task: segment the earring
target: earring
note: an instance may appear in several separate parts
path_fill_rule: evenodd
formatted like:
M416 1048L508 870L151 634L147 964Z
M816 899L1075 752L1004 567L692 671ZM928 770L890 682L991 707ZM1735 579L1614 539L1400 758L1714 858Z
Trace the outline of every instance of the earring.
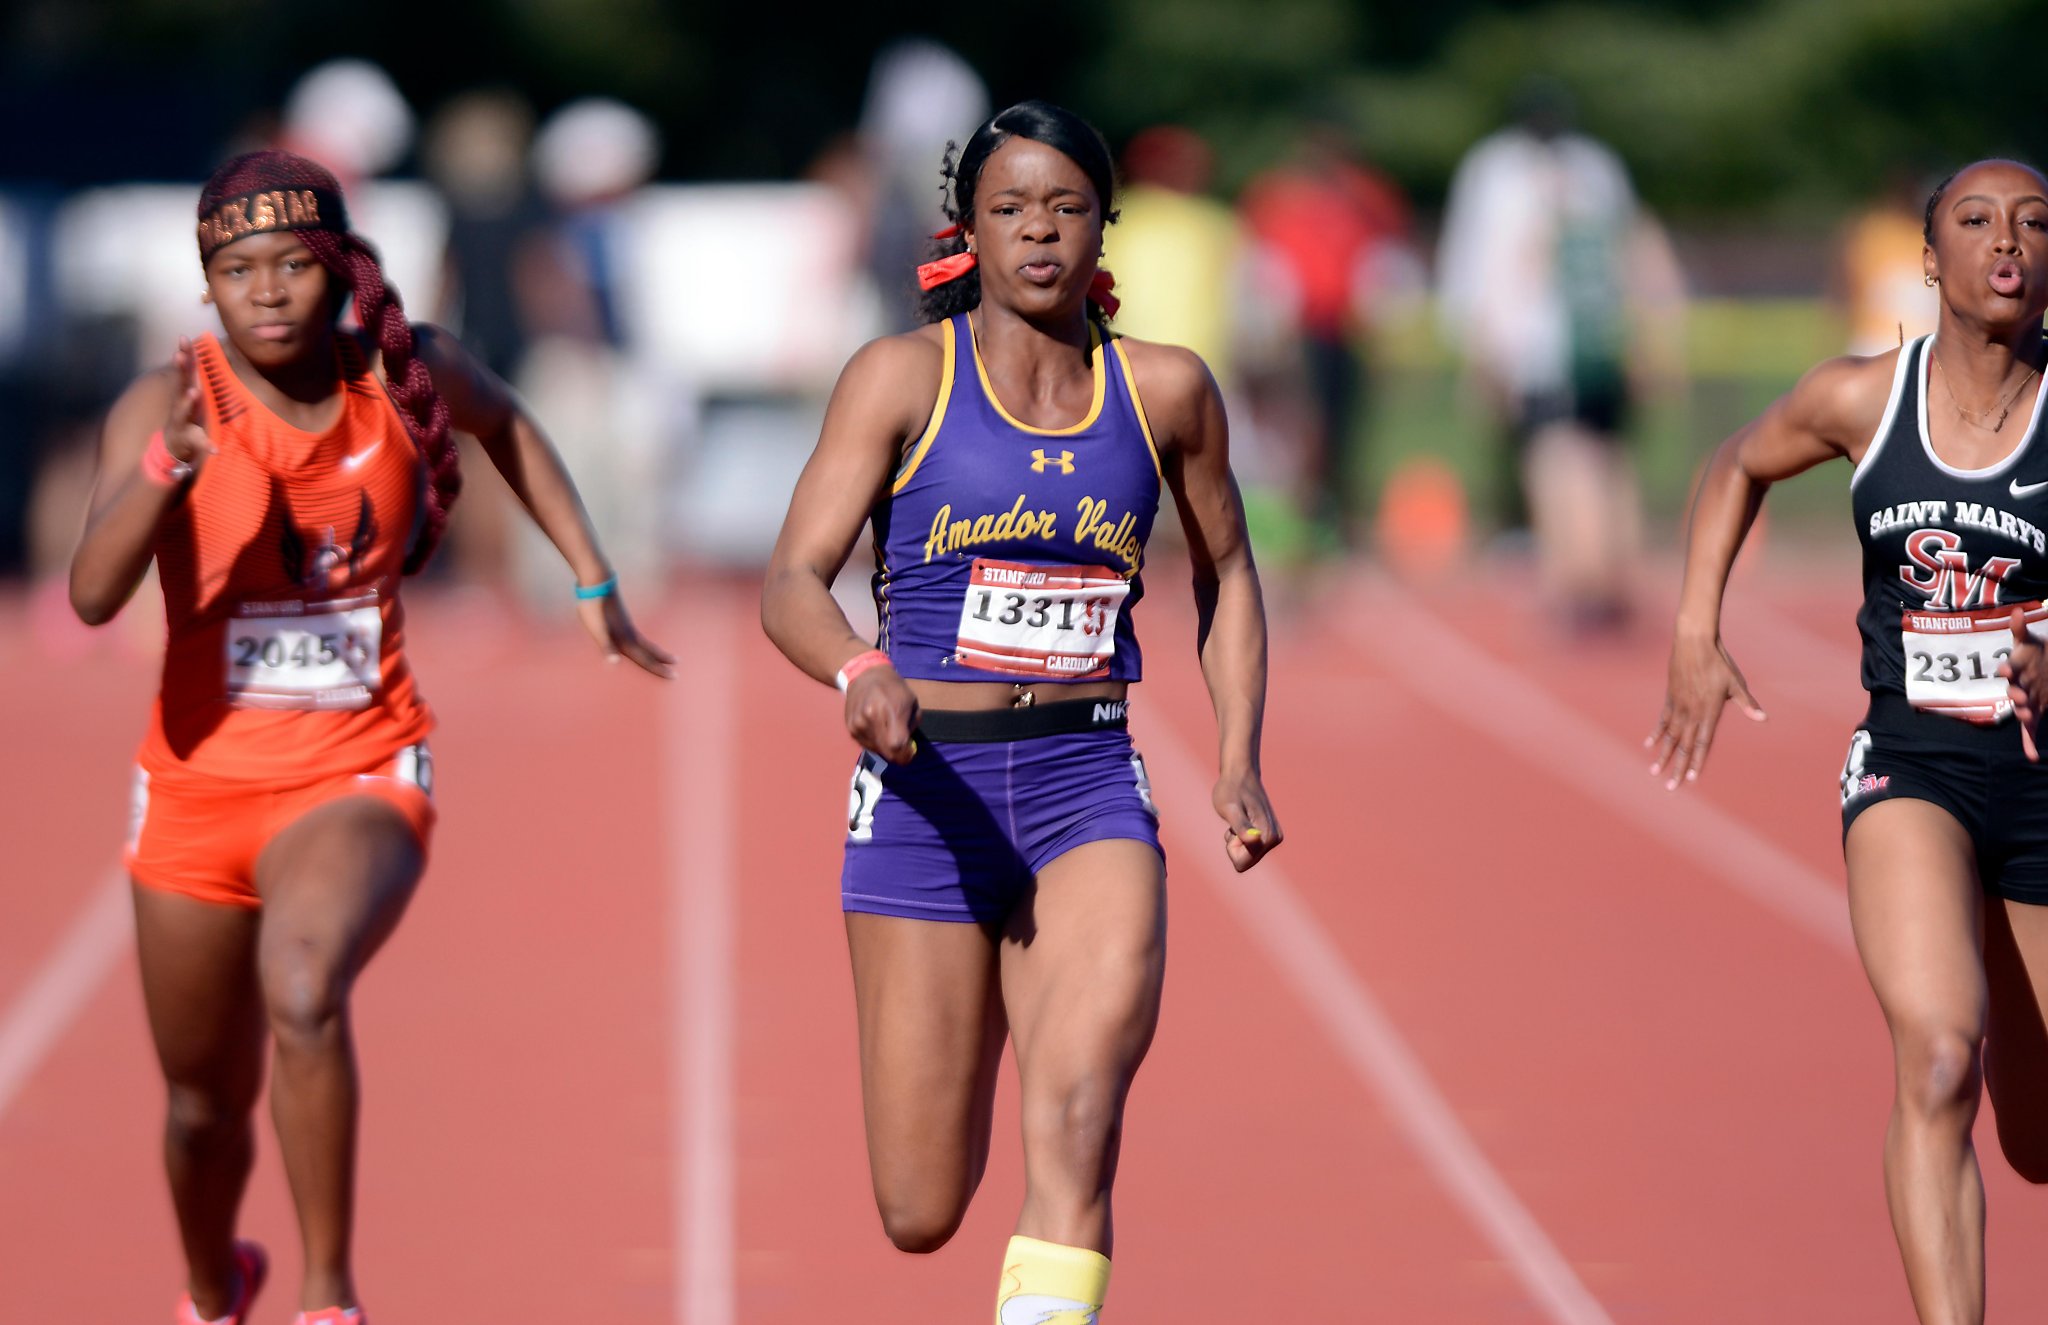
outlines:
M1923 276L1923 284L1928 287L1934 287L1939 284L1939 280L1938 276L1930 275Z

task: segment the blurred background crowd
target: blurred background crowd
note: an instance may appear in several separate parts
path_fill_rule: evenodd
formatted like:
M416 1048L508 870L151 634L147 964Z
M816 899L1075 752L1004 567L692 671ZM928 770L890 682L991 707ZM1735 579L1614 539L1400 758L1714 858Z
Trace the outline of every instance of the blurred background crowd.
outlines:
M1824 355L1883 350L1932 325L1932 292L1919 283L1920 200L1947 169L1984 154L2039 158L2048 129L2029 78L1997 72L1996 53L2029 48L2048 9L2018 0L1441 1L1425 7L1382 0L1050 0L1026 11L868 4L838 27L795 27L785 12L640 0L359 0L319 7L248 0L18 0L0 17L0 333L0 570L48 602L32 616L59 649L70 635L59 584L90 487L97 420L128 379L213 322L203 306L191 227L198 183L235 150L284 144L333 168L414 318L447 324L525 394L569 461L625 575L651 576L682 562L748 567L764 558L839 367L864 339L909 326L913 268L939 223L941 154L996 108L1035 95L1070 105L1105 130L1124 173L1120 220L1107 237L1126 333L1195 347L1222 384L1261 560L1277 579L1365 556L1424 580L1486 556L1532 556L1568 630L1602 632L1629 621L1629 574L1646 539L1667 541L1704 452ZM559 607L559 573L489 481L470 485L438 575L479 591ZM1838 484L1774 504L1777 520L1839 511Z

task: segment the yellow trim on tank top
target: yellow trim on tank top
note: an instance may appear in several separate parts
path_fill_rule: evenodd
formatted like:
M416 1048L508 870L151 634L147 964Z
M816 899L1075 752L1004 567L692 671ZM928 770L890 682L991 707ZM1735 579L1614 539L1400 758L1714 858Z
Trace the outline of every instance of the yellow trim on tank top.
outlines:
M954 325L949 319L941 323L943 352L941 380L932 414L909 457L892 482L891 494L900 493L915 473L940 431L947 409L955 377L956 353Z
M1117 346L1116 355L1138 423L1155 467L1155 473L1163 483L1163 468L1159 452L1135 382L1134 373L1126 350Z
M976 371L985 397L997 414L1013 427L1029 434L1047 436L1070 436L1085 431L1098 420L1106 395L1106 374L1102 361L1100 332L1092 321L1089 325L1090 347L1094 354L1094 381L1092 402L1084 418L1075 424L1058 428L1040 428L1021 422L1010 413L996 395L979 354L977 333L970 315L968 322Z

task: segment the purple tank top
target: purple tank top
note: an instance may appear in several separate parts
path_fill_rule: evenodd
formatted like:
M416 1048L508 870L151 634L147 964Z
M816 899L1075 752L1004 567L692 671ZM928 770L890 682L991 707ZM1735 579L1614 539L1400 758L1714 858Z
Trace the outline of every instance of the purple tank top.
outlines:
M967 314L943 323L944 367L934 413L871 514L877 562L873 583L882 646L903 677L947 681L1138 681L1142 660L1130 613L1143 595L1140 571L1161 492L1161 469L1127 359L1118 346L1091 328L1095 390L1087 416L1070 428L1042 429L1019 423L996 400L978 355Z

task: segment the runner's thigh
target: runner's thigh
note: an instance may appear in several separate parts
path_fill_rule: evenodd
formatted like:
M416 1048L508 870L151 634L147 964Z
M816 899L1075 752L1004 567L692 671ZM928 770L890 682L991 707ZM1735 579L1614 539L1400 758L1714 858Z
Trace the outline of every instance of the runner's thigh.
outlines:
M916 1199L950 1205L970 1195L986 1161L995 1077L1006 1030L995 978L995 943L980 924L926 921L849 911L845 918L855 984L867 1139L877 1196L887 1213L891 1201Z

